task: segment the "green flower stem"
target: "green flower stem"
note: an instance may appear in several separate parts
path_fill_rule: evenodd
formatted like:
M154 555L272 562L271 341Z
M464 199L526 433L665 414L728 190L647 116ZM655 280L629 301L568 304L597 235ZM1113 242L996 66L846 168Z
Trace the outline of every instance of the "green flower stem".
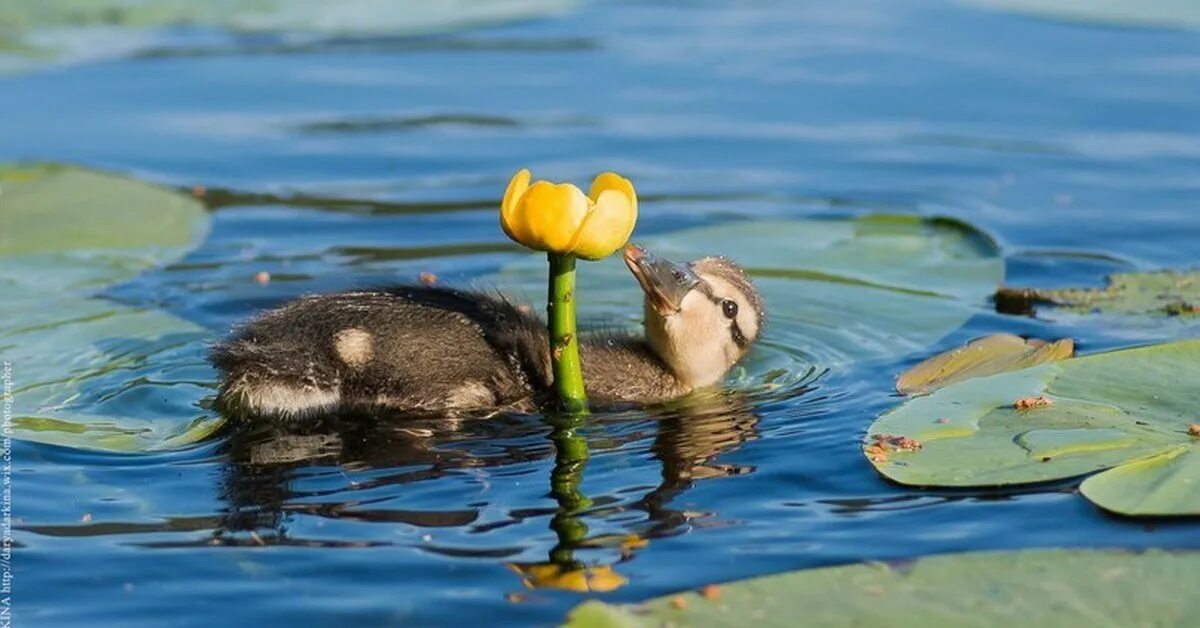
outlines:
M551 521L550 526L556 534L558 542L550 552L551 561L561 565L571 565L575 563L573 551L587 537L588 529L580 514L593 504L581 491L583 472L589 457L586 439L577 432L585 420L585 415L576 413L550 417L552 429L550 437L555 446L556 454L554 467L551 473L551 493L558 504L558 509Z
M552 425L551 437L556 449L555 465L551 475L551 492L558 503L558 509L551 522L552 527L559 541L550 553L551 562L562 565L575 565L574 550L587 536L588 529L579 514L592 504L580 491L583 471L589 456L586 439L577 433L587 412L587 399L583 380L575 314L575 259L573 255L549 253L549 269L548 316L552 369L560 413L551 413L549 419Z
M567 413L587 413L587 400L584 386L576 327L575 304L575 256L568 254L549 253L548 257L550 269L549 277L548 318L550 337L550 349L554 382L561 409Z

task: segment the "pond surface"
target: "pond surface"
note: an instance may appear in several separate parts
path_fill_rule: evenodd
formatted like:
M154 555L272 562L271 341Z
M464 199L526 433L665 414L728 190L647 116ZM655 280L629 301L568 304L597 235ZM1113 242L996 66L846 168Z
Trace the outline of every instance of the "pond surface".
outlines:
M185 188L204 186L213 217L211 236L188 258L108 291L113 300L158 306L222 336L237 320L301 294L435 274L445 283L468 286L521 256L497 228L496 205L509 175L521 165L546 178L584 181L600 170L615 169L635 181L643 198L638 238L737 217L853 216L873 212L950 216L972 224L999 242L1012 285L1099 285L1111 271L1195 265L1200 242L1200 38L1197 33L1056 21L933 1L870 0L857 2L638 2L583 4L537 17L424 36L284 45L262 36L234 39L197 29L171 33L166 48L135 58L48 67L0 79L0 159L53 159L106 168ZM556 623L583 596L568 591L527 590L509 563L542 563L558 545L549 482L555 461L548 423L539 416L512 416L423 437L418 426L360 425L286 442L231 430L180 451L119 455L16 442L17 609L22 625L251 625ZM718 412L597 415L581 431L592 451L580 489L593 503L578 519L597 542L637 534L646 547L575 547L574 559L613 566L629 583L603 598L628 602L721 581L814 566L979 549L1039 547L1200 547L1200 522L1110 518L1078 496L1072 481L1015 492L914 490L884 482L863 458L858 444L872 419L896 403L893 376L930 353L998 330L1047 338L1073 335L1084 353L1172 337L1160 327L1113 327L1085 317L998 315L982 299L967 324L922 352L837 366L808 381Z

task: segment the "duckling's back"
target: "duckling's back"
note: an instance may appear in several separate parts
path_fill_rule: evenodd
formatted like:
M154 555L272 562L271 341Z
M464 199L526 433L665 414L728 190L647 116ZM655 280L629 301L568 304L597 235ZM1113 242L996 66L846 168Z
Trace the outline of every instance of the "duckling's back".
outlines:
M305 297L257 317L212 351L213 362L224 374L217 402L224 411L240 415L298 418L341 409L392 409L415 413L483 409L521 402L549 384L546 330L538 318L500 297L429 287L399 287L390 289Z

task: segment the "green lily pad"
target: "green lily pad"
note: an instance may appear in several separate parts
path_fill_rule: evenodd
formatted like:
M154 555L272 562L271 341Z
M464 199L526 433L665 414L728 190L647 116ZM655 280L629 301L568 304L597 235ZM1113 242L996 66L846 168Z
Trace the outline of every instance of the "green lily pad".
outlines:
M962 347L957 347L927 359L909 369L897 379L896 388L899 393L908 395L928 393L958 381L1016 370L1043 363L1064 360L1074 355L1074 341L1068 338L1049 343L1038 340L1027 340L1011 334L997 334L975 340Z
M1200 513L1200 447L1194 438L1191 444L1179 446L1141 460L1134 461L1093 476L1084 481L1080 488L1081 493L1091 501L1104 509L1121 514L1135 516L1163 516Z
M961 382L912 400L881 416L868 430L867 455L882 475L903 484L923 486L992 486L1030 483L1080 476L1173 450L1192 441L1187 428L1200 417L1200 391L1195 384L1200 375L1200 340L1188 340L1078 358ZM1137 503L1143 498L1134 494L1121 501L1099 487L1121 485L1133 488L1146 476L1121 472L1104 481L1098 476L1091 492L1124 513L1124 507L1116 503ZM1200 515L1195 498L1178 492L1162 494L1153 507L1160 513ZM887 449L888 442L901 436L918 441L921 447L898 448L878 456L877 444ZM1019 400L1040 399L1048 401L1018 410ZM1146 474L1158 467L1146 465Z
M192 198L142 182L89 170L54 164L0 165L0 288L7 291L21 287L34 291L93 290L130 278L147 269L176 260L197 244L207 232L208 216L202 205Z
M1173 28L1200 28L1200 5L1190 0L967 0L974 4L997 9L1047 17L1051 18L1110 25L1131 26L1153 26Z
M1200 317L1200 271L1160 271L1140 273L1118 273L1109 277L1107 286L1103 288L1056 289L1002 288L995 295L997 310L1006 313L1032 313L1037 305L1045 304L1076 313L1098 313L1102 314Z
M9 365L12 384L12 424L16 438L79 448L129 452L168 448L201 439L220 425L220 419L201 408L201 401L211 394L215 375L203 357L209 331L163 312L126 306L104 300L42 295L37 298L6 300L0 306L0 360Z
M443 0L435 3L385 2L378 0L344 0L335 4L318 0L70 0L5 0L4 12L0 13L0 71L26 69L45 62L107 58L181 46L172 39L170 29L180 27L209 27L235 32L264 33L300 33L335 36L355 35L390 36L422 34L541 16L572 6L572 0Z
M91 296L104 287L183 256L207 231L207 213L194 199L137 181L65 166L40 165L32 166L0 166L0 306L0 357L11 385L13 435L18 438L73 447L117 451L141 451L173 447L202 438L220 425L220 419L201 408L201 401L210 394L214 375L204 356L208 331L164 312L126 305Z
M797 571L722 585L707 596L691 592L659 598L637 605L611 605L591 600L573 609L565 625L571 628L626 628L676 626L812 625L817 626L998 626L1005 625L1070 626L1074 625L1157 626L1187 625L1200 611L1200 600L1194 594L1195 583L1200 579L1200 554L1153 551L1140 554L1089 550L1029 550L1014 552L985 552L929 557L897 568L875 563Z
M993 242L969 226L955 221L908 216L874 215L858 218L743 221L678 231L645 239L633 238L657 254L679 261L724 254L747 268L765 298L768 330L746 365L751 375L802 371L802 365L829 366L917 351L931 345L980 311L1003 276L1003 263ZM579 316L584 327L589 320L626 321L632 329L640 322L642 294L619 255L602 261L578 264ZM545 257L537 254L510 266L484 283L502 286L529 303L545 303Z
M40 27L121 26L138 28L168 26L211 25L242 31L309 31L313 32L390 34L420 32L501 19L509 20L535 16L572 6L570 0L444 0L433 5L407 2L381 2L377 0L346 0L335 5L319 0L209 0L202 2L185 0L7 0L5 13L0 25L9 31Z

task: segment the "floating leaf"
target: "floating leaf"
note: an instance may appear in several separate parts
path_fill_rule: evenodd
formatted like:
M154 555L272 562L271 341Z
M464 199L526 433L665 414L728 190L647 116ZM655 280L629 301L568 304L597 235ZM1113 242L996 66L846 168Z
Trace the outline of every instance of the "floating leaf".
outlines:
M137 451L173 447L204 438L220 425L220 419L205 412L199 402L210 393L214 374L203 357L208 331L166 313L87 296L106 286L182 256L205 232L208 215L194 199L140 182L64 166L32 166L0 166L0 290L0 359L7 365L12 384L12 424L17 438L75 447L121 451Z
M1200 28L1200 5L1190 0L967 0L971 3L997 9L1074 21L1126 26L1154 26L1174 28Z
M1200 514L1200 447L1193 436L1193 444L1179 446L1141 460L1128 463L1088 478L1080 487L1081 493L1091 501L1106 510L1132 516L1152 516L1190 514Z
M119 451L136 451L164 448L203 438L220 423L200 407L201 400L212 393L213 372L204 359L204 349L210 332L163 312L131 307L103 300L42 295L35 301L17 299L0 303L0 359L10 364L13 387L13 424L17 438L75 447Z
M1141 554L1088 550L1031 550L1015 552L985 552L929 557L896 568L876 563L797 571L721 585L719 597L691 592L659 598L637 605L611 605L591 600L573 609L567 621L568 628L627 628L673 626L813 625L818 626L893 626L897 627L1007 625L1061 626L1102 624L1115 626L1186 625L1200 612L1200 598L1194 595L1195 582L1200 581L1200 554L1152 551Z
M483 22L526 18L569 7L569 0L443 0L435 5L405 1L345 0L335 5L319 0L210 0L200 3L188 0L6 0L6 12L0 25L10 32L42 27L123 26L133 28L209 25L240 31L300 31L345 34L357 33L372 34L421 33Z
M84 290L89 292L129 278L142 271L177 259L200 241L207 231L208 217L202 205L194 199L150 184L112 175L62 165L42 164L34 165L0 165L0 290L20 286L35 291Z
M907 395L927 393L955 382L1024 368L1047 362L1061 361L1074 355L1074 341L1068 338L1049 343L1038 340L1027 340L1011 334L997 334L972 341L964 346L958 347L925 360L909 369L898 378L896 384L897 391Z
M1002 313L1025 314L1032 313L1038 304L1052 305L1071 312L1131 315L1146 314L1165 316L1200 316L1200 271L1177 272L1172 270L1140 273L1120 273L1111 275L1105 288L1053 289L1015 288L1003 287L995 295L996 309Z
M672 260L691 260L710 255L725 255L747 267L767 302L767 333L747 365L750 372L761 376L773 372L799 373L808 365L827 366L924 349L958 327L979 310L1003 276L1003 263L993 242L979 232L960 222L911 216L872 215L861 218L743 221L685 230L642 239L649 249ZM581 322L627 320L632 327L641 317L642 293L618 256L596 263L581 263L578 268L581 295L579 307ZM525 302L545 302L545 256L531 256L484 282L515 289Z
M55 60L86 60L149 52L188 51L197 41L171 32L182 27L205 27L228 30L230 36L240 33L299 33L328 36L390 36L423 34L540 16L570 7L572 0L441 0L435 3L406 1L348 0L332 3L319 0L72 0L6 0L0 20L0 70L18 70ZM209 45L219 45L210 36Z
M873 446L877 435L902 435L918 440L923 446L919 451L896 451L872 462L883 475L900 483L923 486L988 486L1031 483L1084 475L1171 450L1192 440L1187 428L1200 414L1200 339L1104 353L961 382L910 401L880 417L868 430L868 447ZM1196 499L1177 493L1163 493L1153 506L1159 513L1198 514ZM1017 401L1039 397L1050 403L1019 410ZM1095 487L1107 484L1098 478Z

